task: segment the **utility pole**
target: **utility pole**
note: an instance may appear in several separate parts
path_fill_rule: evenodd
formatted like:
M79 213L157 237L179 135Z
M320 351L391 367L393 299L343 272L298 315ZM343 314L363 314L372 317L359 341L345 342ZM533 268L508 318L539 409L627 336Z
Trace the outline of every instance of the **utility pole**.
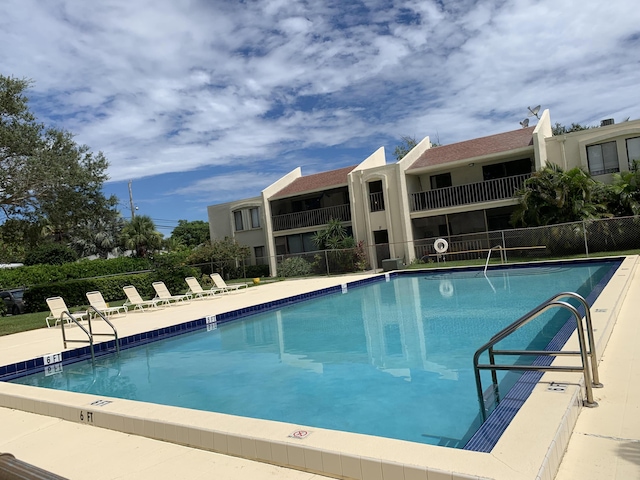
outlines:
M131 216L131 220L133 220L135 216L135 209L133 200L132 189L132 181L131 179L128 183L129 196L130 202Z

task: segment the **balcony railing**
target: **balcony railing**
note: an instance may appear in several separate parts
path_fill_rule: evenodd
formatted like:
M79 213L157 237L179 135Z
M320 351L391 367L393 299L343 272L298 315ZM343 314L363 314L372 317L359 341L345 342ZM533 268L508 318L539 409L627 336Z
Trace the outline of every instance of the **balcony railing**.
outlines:
M344 205L335 206L275 216L272 216L273 230L278 231L315 226L327 224L330 219L336 219L342 221L351 221L351 212L349 203Z
M382 192L377 192L373 193L369 193L370 212L384 211L385 209L384 200L384 196Z
M491 201L512 198L517 189L521 188L525 180L531 176L531 173L463 185L437 189L410 194L409 198L411 211L419 211L443 208Z

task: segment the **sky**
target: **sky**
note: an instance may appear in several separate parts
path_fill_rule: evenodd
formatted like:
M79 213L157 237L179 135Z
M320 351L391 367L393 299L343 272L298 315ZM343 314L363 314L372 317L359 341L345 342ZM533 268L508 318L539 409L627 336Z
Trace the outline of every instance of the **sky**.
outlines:
M425 0L1 0L0 5L0 74L34 81L28 93L31 109L42 123L73 132L76 142L104 153L110 164L104 193L118 196L123 217L130 218L129 181L137 214L149 215L167 237L179 220L207 220L207 206L259 195L261 190L298 166L304 175L357 164L382 146L389 162L395 161L393 151L404 136L447 144L516 129L536 104L550 110L552 123L598 125L601 119L640 119L640 10L636 0L429 1Z

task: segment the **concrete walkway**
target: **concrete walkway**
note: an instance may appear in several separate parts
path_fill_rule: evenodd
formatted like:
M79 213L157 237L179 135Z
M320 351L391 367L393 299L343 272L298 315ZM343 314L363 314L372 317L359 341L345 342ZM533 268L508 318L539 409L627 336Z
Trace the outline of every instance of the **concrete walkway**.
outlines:
M7 408L0 408L0 452L10 452L19 459L71 479L114 479L123 480L144 479L165 480L179 478L245 480L279 479L304 480L329 478L318 475L205 451ZM632 282L606 350L601 355L600 374L605 387L594 391L600 406L593 409L583 408L555 480L617 480L640 479L640 335L640 323L637 316L640 311L640 272L637 266L632 273ZM307 280L298 280L252 288L246 293L227 296L217 304L218 299L206 304L208 315L275 298L285 292L287 296L357 279L350 276ZM25 358L52 352L52 344L60 348L59 332L44 329L0 338L0 364L4 365ZM175 310L165 309L155 313L134 313L117 322L122 337L136 330L142 331L175 321ZM180 308L181 313L202 308L203 303L193 302ZM420 480L445 480L443 476L430 476ZM411 480L402 474L397 480Z

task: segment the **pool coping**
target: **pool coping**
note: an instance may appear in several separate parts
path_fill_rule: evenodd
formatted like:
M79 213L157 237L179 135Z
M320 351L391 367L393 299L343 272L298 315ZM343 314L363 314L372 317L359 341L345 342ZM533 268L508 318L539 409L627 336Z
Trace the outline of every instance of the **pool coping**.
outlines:
M581 391L577 374L546 374L523 407L525 415L517 415L490 453L472 452L370 436L232 416L116 399L111 400L91 395L49 390L43 395L43 389L0 382L0 406L28 411L171 442L340 478L426 478L427 472L434 478L552 478L557 469L581 404ZM627 257L592 308L600 353L604 347L628 287L629 271L635 264L637 257ZM567 384L566 392L548 392L546 386L549 380ZM301 430L311 430L312 434L302 438L289 435ZM521 444L530 445L532 438L536 440L530 449L522 451ZM543 408L544 415L536 414L536 408ZM327 290L340 290L343 286L337 285ZM606 294L613 289L619 294ZM531 424L531 412L535 421Z

